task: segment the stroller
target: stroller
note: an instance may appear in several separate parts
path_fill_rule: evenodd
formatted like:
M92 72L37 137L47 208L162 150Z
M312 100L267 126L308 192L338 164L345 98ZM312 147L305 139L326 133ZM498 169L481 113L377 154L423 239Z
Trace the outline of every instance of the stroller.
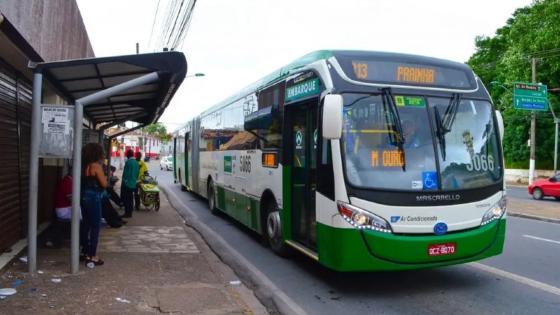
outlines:
M160 205L159 190L156 179L146 174L143 181L140 185L139 192L141 204L149 210L159 211Z

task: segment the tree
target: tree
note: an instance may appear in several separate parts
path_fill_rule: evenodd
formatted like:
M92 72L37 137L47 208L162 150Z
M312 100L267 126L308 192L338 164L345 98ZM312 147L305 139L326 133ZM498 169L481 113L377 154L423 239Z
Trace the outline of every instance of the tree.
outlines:
M164 142L168 142L172 139L172 135L168 133L166 127L160 122L156 122L158 123L148 125L142 129L145 132L149 135L158 139Z
M504 118L505 132L503 144L506 163L508 167L528 168L529 149L527 145L530 127L530 112L514 109L512 103L512 83L520 81L531 82L531 73L530 60L533 56L538 58L537 67L537 81L554 88L560 87L560 23L557 19L560 15L560 0L535 0L532 5L516 10L505 26L498 29L493 37L486 37L480 36L475 39L476 51L467 62L479 76L488 88L497 108L501 111ZM554 126L551 112L537 112L537 131L536 136L537 142L536 159L538 168L553 168L554 140ZM555 95L549 95L550 104L555 112L559 112L560 106L559 98ZM491 85L492 80L502 82L508 87L509 91L498 85Z
M143 131L147 133L149 135L159 138L167 135L167 131L165 126L160 122L156 122L158 123L151 124L143 128Z

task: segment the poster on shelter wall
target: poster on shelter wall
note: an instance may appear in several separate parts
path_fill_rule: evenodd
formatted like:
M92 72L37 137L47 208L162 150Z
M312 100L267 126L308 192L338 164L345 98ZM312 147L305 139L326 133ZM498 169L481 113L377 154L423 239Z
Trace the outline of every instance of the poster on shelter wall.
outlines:
M41 139L39 151L39 156L46 158L72 158L74 112L74 108L70 106L60 105L49 105L43 104L41 107Z
M54 134L60 134L69 135L70 131L69 108L65 107L51 106L42 106L42 113L43 133Z

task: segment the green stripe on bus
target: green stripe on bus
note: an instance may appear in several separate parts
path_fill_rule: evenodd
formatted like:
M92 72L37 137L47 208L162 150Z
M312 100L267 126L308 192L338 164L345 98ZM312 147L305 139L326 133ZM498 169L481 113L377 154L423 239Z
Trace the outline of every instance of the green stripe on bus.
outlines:
M347 229L336 228L319 223L317 225L319 260L321 264L338 271L404 270L443 266L474 261L500 254L503 249L505 234L506 220L502 219L482 227L463 232L459 232L440 236L403 236L367 230ZM438 256L432 257L428 256L428 245L442 243L456 243L456 251L454 255Z
M217 208L226 213L237 221L251 229L259 233L261 232L260 225L260 200L226 189L218 185L216 189L217 193Z

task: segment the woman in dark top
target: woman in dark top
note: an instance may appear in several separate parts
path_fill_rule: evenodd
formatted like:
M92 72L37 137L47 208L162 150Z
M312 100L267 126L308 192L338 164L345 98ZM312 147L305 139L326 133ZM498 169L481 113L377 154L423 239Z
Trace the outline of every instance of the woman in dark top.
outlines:
M82 251L86 259L86 266L92 268L97 265L102 265L104 262L96 254L99 236L102 212L102 198L104 191L107 187L107 180L102 167L103 151L101 145L94 143L88 143L82 150L82 170L81 193L81 206L83 219L82 222L81 233Z

